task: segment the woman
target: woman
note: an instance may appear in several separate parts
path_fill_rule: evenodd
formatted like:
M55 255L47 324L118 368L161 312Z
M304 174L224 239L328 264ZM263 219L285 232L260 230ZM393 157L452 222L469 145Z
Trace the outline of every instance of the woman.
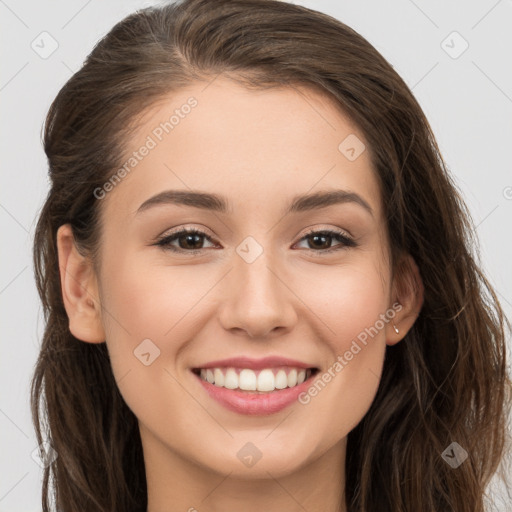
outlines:
M34 249L37 283L46 313L46 330L33 380L32 405L38 440L47 439L58 455L44 473L43 510L49 510L52 477L58 510L117 511L239 510L406 511L484 511L484 493L504 454L510 386L506 371L504 316L496 295L474 259L471 218L446 168L426 118L406 85L380 54L355 31L325 14L274 0L188 0L138 12L121 21L98 43L82 67L59 92L48 113L43 140L53 182L38 222Z

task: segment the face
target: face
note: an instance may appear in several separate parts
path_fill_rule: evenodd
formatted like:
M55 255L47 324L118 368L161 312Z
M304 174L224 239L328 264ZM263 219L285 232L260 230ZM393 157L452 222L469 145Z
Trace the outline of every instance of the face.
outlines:
M215 472L253 478L288 474L329 453L342 457L347 434L360 422L372 403L379 383L386 345L394 337L393 323L398 324L390 273L388 240L378 184L363 133L323 94L302 86L252 92L220 76L209 85L198 82L164 99L147 112L129 144L133 159L118 176L123 179L97 193L102 218L101 247L97 278L102 325L120 393L138 418L145 455L158 452ZM301 367L317 369L299 389L294 387L294 371L300 376ZM233 390L228 387L252 387L255 379L262 389L272 384L286 388L264 392ZM337 201L299 200L300 196L337 192ZM224 389L200 379L200 368L204 378L226 379ZM175 192L219 196L181 198ZM243 462L247 456L261 457L252 467ZM215 363L230 358L248 358L246 362ZM205 371L212 362L219 370Z

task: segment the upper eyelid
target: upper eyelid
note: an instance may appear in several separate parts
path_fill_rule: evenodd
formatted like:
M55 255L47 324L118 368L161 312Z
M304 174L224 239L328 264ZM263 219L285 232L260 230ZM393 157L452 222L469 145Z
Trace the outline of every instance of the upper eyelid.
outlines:
M300 239L301 239L310 234L316 233L331 232L332 232L346 236L346 237L351 239L355 238L346 230L341 228L307 228L309 229L305 232L304 232Z
M157 240L161 240L183 233L193 233L197 232L206 237L212 239L216 238L200 228L192 227L182 227L184 228L177 229L168 233L165 233L157 237ZM304 232L300 238L301 239L308 235L315 233L332 232L344 235L348 238L354 238L347 230L339 228L308 228L306 232Z
M211 240L215 240L215 237L209 234L202 229L193 227L184 227L172 231L168 233L166 232L156 238L156 242L167 239L171 237L174 237L183 233L191 233L193 234L197 232L202 235Z

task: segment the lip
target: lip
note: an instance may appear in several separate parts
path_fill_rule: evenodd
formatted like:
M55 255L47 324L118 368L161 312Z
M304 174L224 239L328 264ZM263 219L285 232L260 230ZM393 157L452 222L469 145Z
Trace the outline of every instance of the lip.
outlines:
M246 391L238 391L232 390L222 387L218 387L204 380L198 375L191 370L192 375L197 379L209 396L229 410L240 414L249 415L259 415L261 416L274 414L286 408L298 400L299 395L308 389L319 372L316 369L309 378L299 385L292 387L265 393L261 393ZM215 365L220 364L217 361Z
M214 361L202 365L195 368L196 369L220 368L225 367L245 368L255 370L269 369L275 367L285 366L296 367L305 369L316 368L314 365L283 357L277 356L269 356L258 359L242 356L241 357L237 357Z

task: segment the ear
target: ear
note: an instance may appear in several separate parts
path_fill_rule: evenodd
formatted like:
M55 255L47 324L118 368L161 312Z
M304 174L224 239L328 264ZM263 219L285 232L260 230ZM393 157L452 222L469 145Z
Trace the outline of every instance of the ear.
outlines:
M69 328L74 337L80 340L91 343L101 343L105 341L105 334L101 319L101 308L96 277L91 260L82 255L76 247L70 224L66 224L60 227L57 232L57 247L60 273L61 289L64 304L69 320Z
M422 307L424 298L424 288L421 276L418 268L414 260L411 255L408 254L403 257L398 266L396 275L393 284L393 299L392 304L398 303L400 305L393 308L396 312L395 317L386 324L386 343L391 346L401 341L412 327L418 316ZM399 332L396 332L395 325Z

